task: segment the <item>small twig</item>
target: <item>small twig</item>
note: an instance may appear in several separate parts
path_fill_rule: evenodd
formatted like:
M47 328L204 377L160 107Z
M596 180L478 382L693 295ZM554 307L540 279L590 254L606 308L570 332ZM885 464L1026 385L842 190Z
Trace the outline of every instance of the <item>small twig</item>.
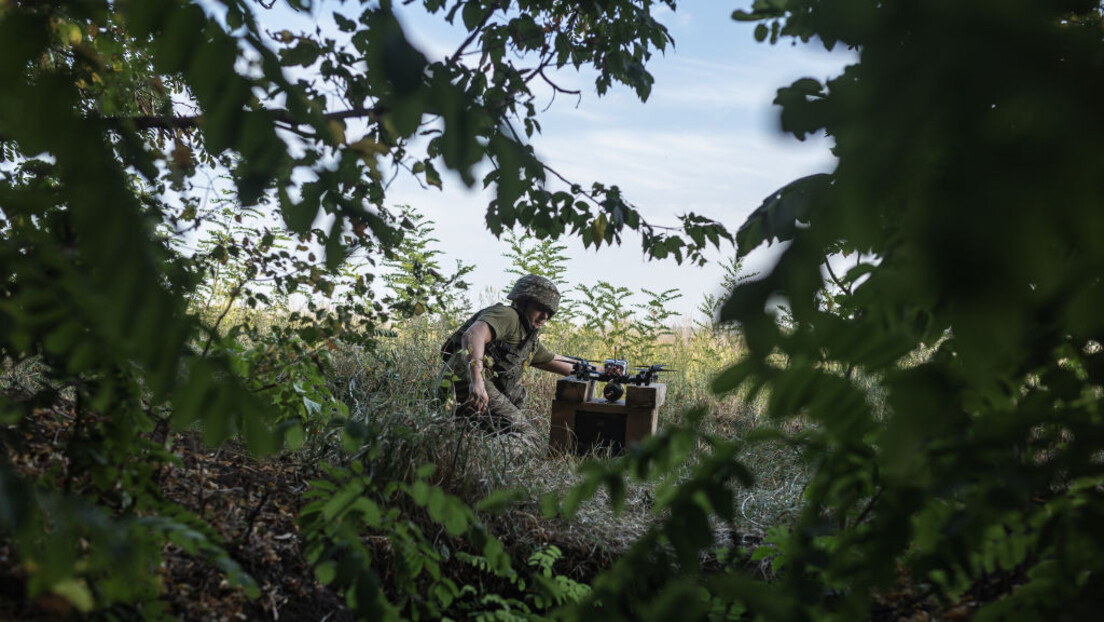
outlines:
M581 90L573 90L562 87L555 83L545 74L544 69L546 65L542 64L537 70L537 72L546 83L553 88L554 92L556 92L581 96Z
M876 504L880 497L884 489L880 488L870 500L854 522L853 525L857 526L863 522Z
M836 275L831 266L830 261L826 260L824 264L829 275L832 280L843 292L849 296L853 294L851 288L844 284Z
M244 544L248 539L252 532L256 520L260 512L270 495L270 490L266 489L263 493L259 502L252 511L247 521L247 526L243 534L238 538L239 544Z
M472 30L467 38L461 44L447 61L448 65L456 63L461 55L463 55L464 51L476 38L482 31L495 12L501 8L499 3L496 2L489 6L486 12L477 26Z
M217 332L219 326L229 312L240 293L240 286L231 291L231 295L226 307L220 315L213 326L209 330L208 338L203 349L201 357L206 357L212 344L214 337Z

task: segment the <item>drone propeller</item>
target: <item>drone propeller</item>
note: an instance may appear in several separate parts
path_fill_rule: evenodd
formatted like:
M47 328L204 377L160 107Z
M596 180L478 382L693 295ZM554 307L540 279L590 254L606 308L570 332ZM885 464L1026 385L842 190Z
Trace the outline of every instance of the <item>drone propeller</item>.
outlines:
M675 371L679 371L678 370L668 367L664 364L656 364L658 365L644 366L634 366L632 369L645 371L648 372Z

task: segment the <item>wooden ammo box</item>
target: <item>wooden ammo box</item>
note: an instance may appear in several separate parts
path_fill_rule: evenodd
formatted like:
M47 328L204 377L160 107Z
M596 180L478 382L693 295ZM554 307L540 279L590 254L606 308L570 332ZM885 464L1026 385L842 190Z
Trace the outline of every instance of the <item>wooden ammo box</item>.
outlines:
M656 432L659 407L664 403L666 384L657 383L646 386L626 385L624 399L611 403L601 397L595 398L595 382L568 377L558 380L551 411L550 451L584 455L596 448L608 448L614 453L618 453Z

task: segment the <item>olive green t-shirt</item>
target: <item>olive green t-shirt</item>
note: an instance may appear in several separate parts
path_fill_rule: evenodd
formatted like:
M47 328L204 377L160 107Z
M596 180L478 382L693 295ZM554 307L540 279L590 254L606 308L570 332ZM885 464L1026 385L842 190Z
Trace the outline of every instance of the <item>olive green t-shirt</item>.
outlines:
M492 341L504 341L512 347L517 347L523 342L527 335L527 331L518 312L510 306L502 305L496 305L486 309L478 316L478 320L486 322L492 330ZM528 364L531 366L535 364L542 364L553 360L554 354L545 348L538 339L536 343Z
M503 341L513 347L519 346L527 337L527 330L517 310L507 305L497 304L483 310L477 317L477 321L484 321L492 331L492 341ZM462 349L457 351L450 359L449 366L457 378L454 385L458 395L466 395L468 383L465 366L468 359ZM542 364L553 360L555 355L541 344L538 338L528 361L529 366ZM493 365L491 358L488 354L484 359L484 371L485 379L490 380L490 371Z

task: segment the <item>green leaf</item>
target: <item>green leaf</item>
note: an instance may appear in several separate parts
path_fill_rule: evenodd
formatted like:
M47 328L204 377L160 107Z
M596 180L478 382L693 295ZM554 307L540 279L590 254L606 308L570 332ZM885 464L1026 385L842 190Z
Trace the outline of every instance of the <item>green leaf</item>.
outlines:
M95 606L95 601L91 592L83 580L77 579L65 579L51 586L50 591L62 597L79 612L87 613L93 610Z
M415 481L410 489L411 498L419 505L425 507L429 501L431 491L433 488L426 482L422 480Z
M316 42L308 38L302 38L296 46L281 50L280 55L282 64L286 66L300 66L307 67L315 63L321 53L321 49Z
M315 566L315 573L319 582L324 585L331 585L336 578L337 574L337 563L331 560L327 560Z
M305 430L300 422L296 421L285 431L285 439L288 449L294 451L302 447L305 442L306 436Z
M344 231L345 219L341 216L336 216L328 234L326 238L325 249L326 256L325 261L327 270L334 271L344 262L347 256L347 251L342 239L342 235Z
M504 511L511 505L515 503L520 502L527 498L527 493L521 489L499 489L493 491L486 497L477 503L475 509L480 512L495 513L500 513Z
M463 24L468 31L472 31L477 27L484 17L486 10L481 1L477 0L467 0L463 7L462 14Z
M355 511L361 515L361 519L366 526L375 528L379 528L383 526L383 514L379 505L370 499L362 496L354 501L350 507L350 511Z
M768 196L762 203L745 221L737 231L735 237L738 250L737 257L741 258L764 242L785 241L792 239L799 222L808 221L814 211L816 204L825 194L830 186L832 177L828 174L814 174L794 181Z
M322 512L324 520L332 520L337 516L346 512L352 505L354 501L364 493L364 487L362 483L354 480L348 483L328 500L323 507Z
M335 11L333 15L336 24L341 32L352 32L356 30L356 23L352 20Z
M446 531L453 536L459 536L465 533L468 529L470 524L469 519L469 509L461 502L454 498L450 498L450 502L443 508L443 520Z

